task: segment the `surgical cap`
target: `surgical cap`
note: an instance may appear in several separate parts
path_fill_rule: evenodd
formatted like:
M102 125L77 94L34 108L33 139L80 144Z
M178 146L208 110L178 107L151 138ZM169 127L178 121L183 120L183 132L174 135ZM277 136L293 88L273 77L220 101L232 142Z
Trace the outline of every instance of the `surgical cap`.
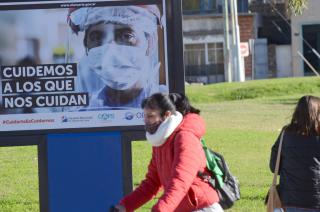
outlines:
M102 7L89 7L69 10L68 20L73 32L77 33L80 31L84 31L88 29L92 25L103 22L108 23L122 24L127 25L134 26L149 34L155 33L160 19L160 14L159 9L155 6L148 5L144 6L124 6Z

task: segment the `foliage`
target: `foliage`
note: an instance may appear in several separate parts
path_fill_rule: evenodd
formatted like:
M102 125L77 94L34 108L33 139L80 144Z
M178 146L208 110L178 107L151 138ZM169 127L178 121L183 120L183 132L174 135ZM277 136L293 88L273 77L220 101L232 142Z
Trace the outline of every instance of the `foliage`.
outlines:
M308 0L288 0L288 3L289 7L294 14L300 14L298 15L302 14L303 10L307 8L307 6Z

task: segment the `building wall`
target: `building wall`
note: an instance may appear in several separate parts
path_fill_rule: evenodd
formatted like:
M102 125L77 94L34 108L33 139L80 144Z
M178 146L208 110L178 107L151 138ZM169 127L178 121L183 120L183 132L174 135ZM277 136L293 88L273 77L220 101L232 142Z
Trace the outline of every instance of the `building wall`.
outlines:
M291 49L291 45L278 45L280 46L276 46L276 60L277 62L276 67L277 73L277 77L289 77L292 75L291 70L292 70L291 63L292 65Z
M275 78L277 73L277 68L276 51L277 45L273 44L269 45L268 46L268 78Z
M191 16L184 16L183 21L183 36L184 44L200 43L219 42L224 42L224 36L223 32L224 26L224 21L222 15L193 15ZM241 42L249 42L250 39L255 39L257 34L256 30L255 19L256 16L253 14L239 14L238 20L239 24L240 32L240 38ZM252 58L251 54L247 57L245 57L245 73L247 78L251 78L252 74Z
M299 51L303 54L303 42L301 37L302 35L302 25L307 24L320 24L320 7L319 0L309 0L308 7L303 13L302 15L293 16L291 17L292 25L292 61L293 61L292 68L293 66L292 75L295 76L304 76L304 72L303 61L299 55L298 55L297 51Z
M239 26L240 30L240 41L243 42L249 42L250 39L252 39L256 38L256 35L257 33L255 29L255 20L253 15L240 15L238 19ZM251 77L252 75L252 55L250 54L247 58L246 56L244 60L245 64L245 73L246 77Z

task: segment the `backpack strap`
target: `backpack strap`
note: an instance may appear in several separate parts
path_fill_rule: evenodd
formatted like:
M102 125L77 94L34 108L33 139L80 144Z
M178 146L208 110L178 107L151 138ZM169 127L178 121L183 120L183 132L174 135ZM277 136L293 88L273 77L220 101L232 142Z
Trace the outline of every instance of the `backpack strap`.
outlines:
M214 182L215 183L210 182L210 180L203 177L204 173L198 172L198 175L203 179L206 181L209 181L214 187L218 186L221 187L223 186L224 182L224 174L220 167L218 166L217 161L218 160L220 160L220 158L212 151L207 147L205 142L204 138L201 138L201 141L203 149L205 153L206 159L207 169L212 173L218 184L218 185ZM214 180L212 179L213 181L216 181Z

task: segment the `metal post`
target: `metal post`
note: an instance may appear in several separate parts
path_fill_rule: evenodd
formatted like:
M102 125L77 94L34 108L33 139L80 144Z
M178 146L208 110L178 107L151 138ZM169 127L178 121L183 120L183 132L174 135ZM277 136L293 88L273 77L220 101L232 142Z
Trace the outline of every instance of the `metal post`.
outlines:
M319 77L320 76L316 69L312 66L310 62L306 59L300 51L297 51L297 53L303 60L314 73L315 75Z
M235 19L236 39L236 43L237 57L238 79L240 82L244 82L245 81L244 64L244 58L241 57L240 46L240 32L238 20L238 13L237 0L234 0L234 5Z
M170 70L168 74L169 76L169 84L170 92L179 92L184 93L185 91L184 83L185 83L184 67L183 56L183 44L182 21L182 0L166 0L167 12L167 34L170 35L170 40L169 38L167 46L168 56L168 65Z
M230 0L230 6L231 24L231 37L232 35L231 44L231 52L230 56L231 56L232 70L233 81L238 81L237 78L237 74L236 70L237 70L235 58L236 53L235 48L236 40L235 29L235 25L234 20L235 22L234 15L234 7L233 0Z
M249 42L250 50L252 58L251 61L252 70L251 73L251 80L254 80L255 78L255 41L254 39L250 39Z
M224 0L222 1L223 5L223 10L224 28L224 65L225 81L230 82L232 82L232 77L230 51L230 41L229 37L230 37L229 31L230 33L229 22L229 5L228 0Z
M233 31L233 40L234 44L233 48L234 50L233 54L234 64L235 65L234 69L235 73L235 77L236 81L238 81L242 82L245 80L243 67L242 63L241 59L242 60L240 53L240 34L238 22L237 2L236 0L232 0L232 4L233 6L231 7L232 13L232 19L233 27L232 25Z

